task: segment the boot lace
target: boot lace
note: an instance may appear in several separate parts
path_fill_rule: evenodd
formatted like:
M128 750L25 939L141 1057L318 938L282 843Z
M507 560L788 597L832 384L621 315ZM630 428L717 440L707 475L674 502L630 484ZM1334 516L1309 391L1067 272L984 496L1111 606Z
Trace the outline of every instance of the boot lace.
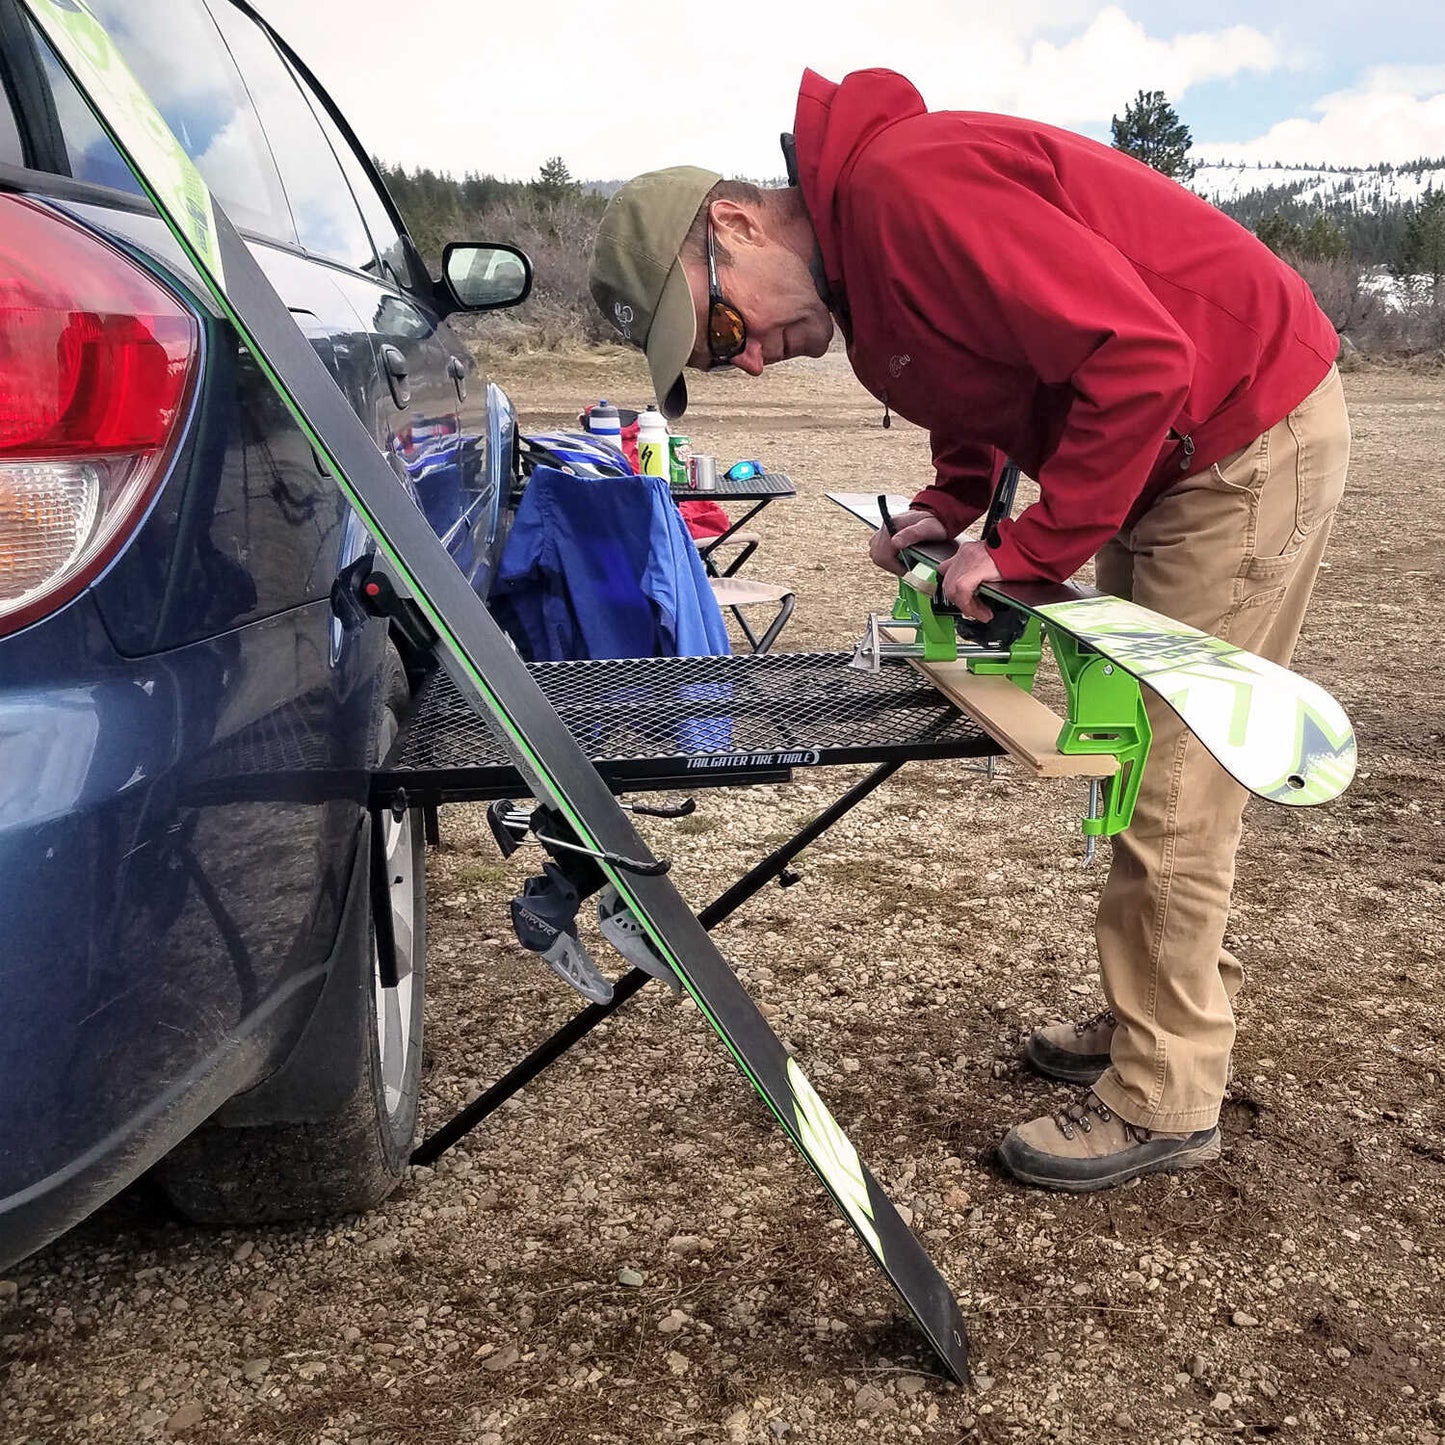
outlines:
M1055 1123L1066 1139L1074 1139L1076 1129L1086 1134L1092 1132L1093 1124L1092 1116L1102 1123L1109 1123L1117 1118L1106 1104L1094 1094L1090 1092L1074 1103L1055 1113L1053 1117ZM1118 1119L1126 1137L1136 1142L1147 1142L1151 1136L1151 1131Z
M1113 1029L1117 1024L1117 1019L1111 1008L1106 1007L1091 1017L1078 1021L1074 1024L1075 1035L1081 1037L1088 1032L1102 1025Z

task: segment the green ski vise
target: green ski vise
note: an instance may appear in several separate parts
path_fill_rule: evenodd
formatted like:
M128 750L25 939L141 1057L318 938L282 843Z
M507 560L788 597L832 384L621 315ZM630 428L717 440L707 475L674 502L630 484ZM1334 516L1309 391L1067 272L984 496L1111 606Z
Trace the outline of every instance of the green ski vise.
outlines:
M934 609L933 600L938 589L939 575L937 569L929 563L918 560L899 582L899 594L892 613L893 619L913 627L922 646L924 660L930 662L944 662L957 660L957 633L954 618L949 615L940 616Z
M1007 653L995 658L971 658L968 664L970 672L980 675L1003 675L1026 692L1032 693L1036 681L1037 671L1042 655L1043 624L1040 618L1029 616L1022 633L1012 643Z
M966 658L969 670L975 674L1004 676L1026 692L1033 693L1046 633L1067 691L1068 715L1056 745L1061 753L1073 755L1114 755L1120 768L1112 778L1101 780L1102 811L1092 807L1081 828L1086 837L1113 836L1128 827L1132 817L1152 736L1139 685L1133 676L1067 632L1047 625L1042 617L1029 613L1023 630L1006 652ZM892 619L915 629L926 662L958 660L957 615L934 610L940 575L936 563L911 551L904 553L912 568L902 577Z
M1060 753L1078 755L1113 754L1119 762L1119 772L1102 782L1103 809L1083 819L1083 832L1087 837L1112 836L1126 829L1131 821L1152 736L1138 680L1062 629L1046 628L1068 696L1068 717L1057 742Z

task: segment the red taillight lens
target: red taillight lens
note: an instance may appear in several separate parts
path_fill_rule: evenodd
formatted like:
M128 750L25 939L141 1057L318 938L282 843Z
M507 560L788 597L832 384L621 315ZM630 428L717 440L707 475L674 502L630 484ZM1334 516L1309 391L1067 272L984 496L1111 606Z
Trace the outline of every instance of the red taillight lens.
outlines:
M131 534L161 480L199 355L198 323L174 296L117 249L55 213L14 197L0 197L0 634L15 630L54 609L93 580Z

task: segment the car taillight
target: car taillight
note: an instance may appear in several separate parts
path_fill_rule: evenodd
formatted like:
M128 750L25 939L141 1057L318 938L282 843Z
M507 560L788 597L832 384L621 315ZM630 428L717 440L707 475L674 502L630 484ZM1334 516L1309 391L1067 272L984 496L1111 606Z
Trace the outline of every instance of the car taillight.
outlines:
M134 532L163 476L200 354L199 325L179 300L116 248L49 210L13 196L0 196L0 635L14 631L58 607L94 580Z

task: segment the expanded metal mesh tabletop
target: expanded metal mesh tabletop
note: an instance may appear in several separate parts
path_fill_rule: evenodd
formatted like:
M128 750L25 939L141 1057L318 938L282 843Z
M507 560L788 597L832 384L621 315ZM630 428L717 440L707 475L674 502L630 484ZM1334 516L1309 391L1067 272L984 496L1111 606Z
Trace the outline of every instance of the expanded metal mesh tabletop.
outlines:
M1001 751L993 738L965 717L912 669L900 663L874 674L850 669L846 652L727 657L628 659L533 664L528 668L586 754L615 788L737 784L786 774L791 768L843 763L988 756ZM433 802L512 795L525 787L485 722L470 709L445 674L438 672L426 683L389 759L373 781L373 797L391 797L402 787L414 801Z
M747 479L735 480L719 470L715 488L703 491L683 485L672 485L670 489L675 500L758 500L792 496L796 494L795 485L786 473L759 473Z

